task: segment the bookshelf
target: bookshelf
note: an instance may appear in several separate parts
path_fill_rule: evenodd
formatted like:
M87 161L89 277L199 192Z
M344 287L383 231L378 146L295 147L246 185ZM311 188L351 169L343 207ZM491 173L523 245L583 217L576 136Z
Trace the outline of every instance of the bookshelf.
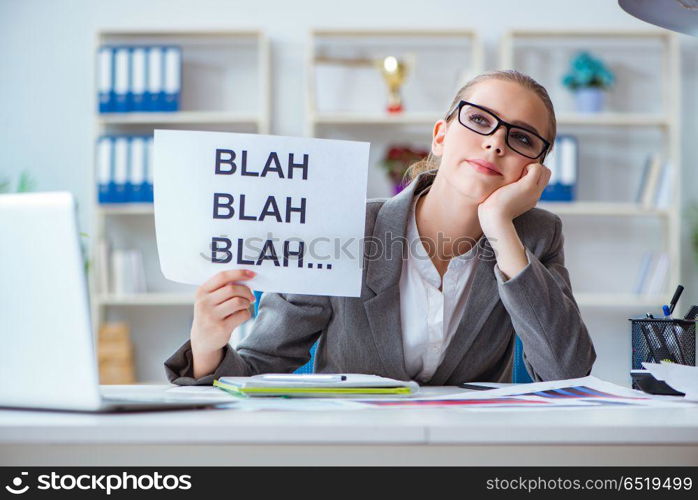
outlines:
M577 248L605 244L624 237L626 228L638 226L653 231L652 242L668 252L671 263L668 282L673 286L680 280L680 203L678 186L682 180L678 133L680 101L677 39L663 31L535 31L513 30L502 37L499 66L527 71L549 89L556 107L559 132L582 136L581 152L605 147L603 158L582 158L580 165L586 184L574 203L541 202L539 206L562 216L565 227L567 264L575 286L588 274L586 287L574 290L585 317L598 324L599 316L618 327L620 315L655 309L670 298L670 289L658 294L630 294L639 266L638 255L629 255L616 240L607 255L615 256L617 263L596 274L586 272L598 264L598 252L590 257ZM428 146L433 124L441 118L457 88L469 78L483 71L484 52L478 33L470 30L367 30L319 29L309 32L306 56L304 133L311 137L371 141L368 196L392 196L390 181L378 165L390 143ZM170 44L182 46L183 64L182 110L178 112L95 114L93 141L104 134L150 134L156 128L270 133L270 48L265 34L255 30L232 31L202 30L194 31L105 31L97 34L95 49L103 44ZM93 265L90 282L95 332L111 311L171 321L172 312L191 314L195 288L168 282L160 275L155 246L153 206L147 203L97 204L95 165L91 251ZM592 115L573 112L569 95L559 82L573 50L582 46L593 51L602 47L602 56L613 59L616 45L626 51L628 64L634 69L634 84L611 95L608 111ZM111 238L123 246L142 241L147 254L146 275L150 287L147 293L117 295L103 288L96 277L106 264L99 259L96 243ZM633 202L631 192L640 175L645 153L658 152L674 164L674 203L662 209ZM403 87L405 110L397 115L386 112L387 88L376 68L336 64L336 59L365 60L388 56L406 57L413 65ZM595 241L574 239L581 235L593 235ZM232 94L237 87L245 98ZM140 330L132 331L136 341Z
M307 112L306 132L308 136L368 141L372 142L368 185L375 187L367 196L390 196L389 185L378 165L387 141L425 144L430 136L432 126L441 116L456 88L468 78L482 71L483 54L477 33L469 31L456 32L380 30L314 30L310 35L306 92ZM659 31L604 31L600 30L552 31L513 30L503 36L500 48L500 67L519 69L530 74L548 88L555 104L559 131L575 134L585 131L613 130L613 137L637 130L639 144L631 144L637 150L659 137L656 146L663 156L672 162L675 172L674 187L680 182L680 161L678 151L678 94L674 92L678 84L678 46L674 35ZM662 96L657 106L636 106L648 86L645 81L640 90L627 92L629 98L610 100L621 104L599 113L589 114L575 112L568 96L564 96L559 81L574 50L584 47L592 49L618 46L637 55L639 45L650 44L650 56L657 56L657 66L664 69L663 73L649 72L659 83L654 95ZM419 61L415 66L415 74L407 76L404 91L406 110L398 114L389 114L380 109L385 91L377 71L372 78L365 75L353 75L357 67L337 69L334 82L326 70L321 71L322 62L341 58L358 59L408 53L419 43L435 44L442 37L459 39L461 50L467 54L466 63L459 73L463 77L438 100L431 101L428 106L408 91L410 78L418 79ZM662 208L635 203L626 193L614 193L609 187L570 203L541 202L539 206L563 216L567 228L569 220L591 227L609 220L623 221L628 226L647 220L656 221L661 227L660 234L671 261L668 284L678 283L680 273L678 192L671 207ZM613 292L584 288L574 291L580 305L587 307L655 307L667 300L663 295L630 293L637 276L624 271L617 279L627 281L626 290L616 286ZM642 156L636 154L634 159L607 163L604 167L614 171L613 183L623 174L631 185L640 177ZM334 105L328 95L322 95L324 87L334 88L341 79L343 94ZM533 45L533 64L527 64L527 51ZM438 65L452 58L442 53ZM361 99L352 95L354 87L361 93ZM548 68L548 72L536 72L539 67ZM373 96L366 97L367 90L373 91Z
M567 247L574 238L574 229L589 234L604 224L621 224L628 229L637 225L639 231L646 230L644 224L655 224L650 241L668 254L670 263L666 290L659 294L630 293L639 273L640 261L635 274L627 274L631 267L609 263L607 272L614 277L607 279L627 283L627 292L618 290L611 293L589 287L574 292L579 304L584 307L646 308L653 311L670 298L674 286L680 282L680 200L681 166L679 143L679 48L676 36L669 32L656 30L629 31L621 30L511 30L503 36L500 46L500 67L518 69L531 75L548 89L556 109L559 133L570 133L581 138L580 152L579 183L585 175L588 181L577 201L569 203L540 202L539 206L560 215L566 227ZM561 80L573 55L580 50L588 50L608 63L617 76L616 86L608 93L608 111L590 114L574 112L571 101L571 93L561 85ZM630 189L636 185L642 173L643 156L658 152L673 168L672 203L667 207L660 208L632 202ZM568 260L567 265L573 277L573 284L584 281L584 270L599 263ZM625 255L617 251L608 255L637 261L638 255ZM589 156L594 149L608 153L606 158ZM610 241L614 235L600 232L599 239ZM609 186L604 185L604 171L611 172ZM612 146L613 141L625 148L622 152ZM641 240L634 240L635 247L642 248Z
M171 112L100 113L95 109L93 143L95 147L95 163L92 182L92 224L91 253L92 271L89 276L92 305L93 331L97 332L112 310L118 310L119 316L134 319L136 323L172 320L173 308L181 308L182 314L189 314L194 301L195 287L170 283L162 277L158 264L152 203L122 203L100 204L97 197L97 139L104 135L152 135L155 128L166 128L254 133L268 133L270 129L270 46L266 35L258 30L140 30L136 31L109 30L96 33L94 54L101 45L177 45L182 50L180 111ZM147 293L116 294L98 279L109 271L110 263L103 260L98 244L106 240L114 247L137 247L144 255ZM136 325L131 333L137 345L141 333ZM97 78L95 78L95 96L97 92Z

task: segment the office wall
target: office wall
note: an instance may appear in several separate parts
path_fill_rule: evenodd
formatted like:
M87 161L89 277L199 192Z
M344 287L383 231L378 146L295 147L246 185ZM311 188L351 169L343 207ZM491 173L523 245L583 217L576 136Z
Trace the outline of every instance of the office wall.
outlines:
M221 0L72 0L0 0L0 177L15 176L26 169L37 179L39 190L71 190L79 199L82 228L90 228L89 197L93 150L93 129L95 102L93 78L95 32L101 29L127 29L260 28L267 32L272 41L273 89L273 134L302 135L304 119L303 66L307 33L311 27L441 27L477 29L485 41L487 66L496 65L499 37L509 28L643 29L649 26L625 14L614 0L588 0L580 3L567 0L467 0L397 1L355 0L351 2L260 0L255 1ZM684 165L683 203L698 201L696 174L698 154L693 145L698 137L698 39L681 35L683 80L682 153ZM186 336L191 313L178 308L163 325L152 312L143 315L141 327L153 328L147 339L137 339L142 377L150 380L163 377L161 367L147 360L161 359ZM687 289L682 308L698 301L698 278L688 236L685 232L683 268ZM610 353L627 350L627 336L594 338L600 349ZM616 311L619 321L625 316ZM628 331L622 323L619 331ZM604 362L612 362L612 354Z

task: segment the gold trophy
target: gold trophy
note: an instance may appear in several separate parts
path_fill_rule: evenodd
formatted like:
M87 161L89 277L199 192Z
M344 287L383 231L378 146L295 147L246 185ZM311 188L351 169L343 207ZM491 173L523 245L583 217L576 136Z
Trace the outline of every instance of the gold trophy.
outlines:
M393 56L389 56L376 61L382 75L388 87L388 102L387 111L390 113L399 113L403 111L402 97L400 91L408 72L408 66L406 62Z

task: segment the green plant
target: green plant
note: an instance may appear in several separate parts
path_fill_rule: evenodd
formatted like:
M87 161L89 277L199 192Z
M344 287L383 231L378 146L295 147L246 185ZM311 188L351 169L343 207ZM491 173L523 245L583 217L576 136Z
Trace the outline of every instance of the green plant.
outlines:
M35 188L37 183L31 176L28 172L24 171L20 175L18 183L17 192L26 192L33 191Z
M562 82L565 86L571 90L582 88L594 87L603 89L607 89L612 86L615 80L615 76L603 63L600 59L596 59L588 52L583 51L577 54L570 64L570 72L563 77Z
M91 261L88 257L89 253L87 249L88 244L82 239L88 239L89 235L83 232L79 232L81 238L80 243L84 264L84 271L87 276L91 270L92 264L91 266Z
M20 172L20 175L17 184L16 192L20 193L25 192L33 191L36 187L36 182L33 178L27 171ZM11 181L6 178L1 180L0 181L0 193L6 193L11 192Z

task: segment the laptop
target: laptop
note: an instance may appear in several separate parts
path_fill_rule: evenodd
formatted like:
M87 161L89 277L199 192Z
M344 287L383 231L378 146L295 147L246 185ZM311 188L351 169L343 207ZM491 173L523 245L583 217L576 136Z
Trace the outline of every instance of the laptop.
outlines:
M69 192L0 194L0 346L0 406L6 407L99 412L178 409L204 407L229 402L219 397L167 393L165 389L145 390L136 394L126 386L107 386L100 389L96 356L91 325L88 289L77 224L75 199Z

